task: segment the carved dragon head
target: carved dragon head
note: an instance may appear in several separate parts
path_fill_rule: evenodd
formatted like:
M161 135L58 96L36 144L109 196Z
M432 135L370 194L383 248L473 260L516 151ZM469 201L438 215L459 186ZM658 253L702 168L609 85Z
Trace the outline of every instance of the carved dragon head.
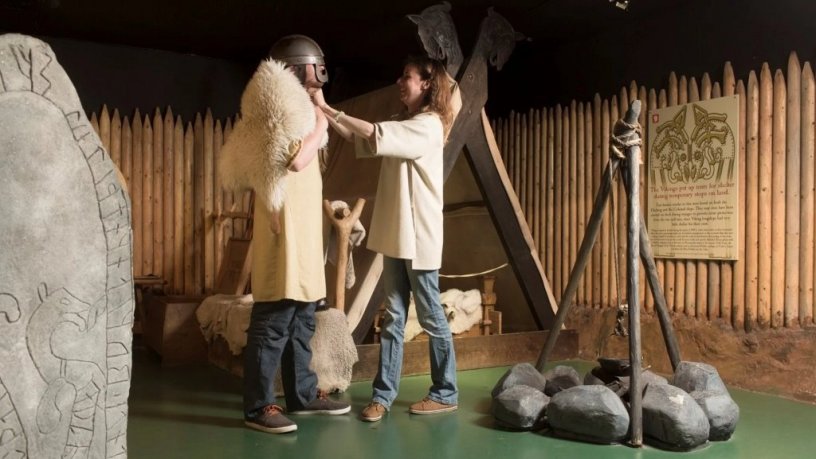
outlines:
M411 14L406 16L418 27L418 36L428 56L433 59L446 62L449 73L461 65L463 58L456 31L453 21L450 15L451 5L446 1L442 3L426 8L419 14Z
M522 34L515 31L510 23L501 15L497 13L490 6L487 17L482 22L480 32L480 39L487 40L487 57L490 64L500 70L507 61L513 50L516 42L527 38Z

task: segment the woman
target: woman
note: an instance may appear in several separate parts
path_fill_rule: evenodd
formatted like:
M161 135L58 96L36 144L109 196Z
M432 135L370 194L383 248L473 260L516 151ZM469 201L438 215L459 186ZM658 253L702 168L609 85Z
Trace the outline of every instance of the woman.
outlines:
M430 361L432 385L426 398L410 406L409 412L416 414L427 414L453 411L457 409L456 365L452 337L439 298L438 273L441 263L443 232L443 149L454 118L451 102L451 81L441 63L427 58L411 58L406 62L402 76L397 81L401 100L406 110L389 121L374 124L347 115L328 106L319 92L315 94L315 104L324 111L331 126L344 138L354 142L357 157L382 157L377 194L369 235L368 248L383 255L383 281L386 293L386 311L382 326L379 370L373 384L373 397L362 413L363 421L379 421L390 408L397 395L403 354L404 331L410 292L414 296L419 322L429 336Z

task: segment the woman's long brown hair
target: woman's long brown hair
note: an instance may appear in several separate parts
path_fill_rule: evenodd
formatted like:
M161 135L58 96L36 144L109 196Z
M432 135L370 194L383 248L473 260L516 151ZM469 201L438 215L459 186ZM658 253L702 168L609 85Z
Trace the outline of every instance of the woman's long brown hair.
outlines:
M420 77L424 81L429 81L429 88L425 95L421 105L421 110L435 112L440 118L443 125L444 138L447 140L451 128L453 123L453 110L451 104L451 81L442 62L421 56L413 56L406 59L405 66L411 66L416 68Z

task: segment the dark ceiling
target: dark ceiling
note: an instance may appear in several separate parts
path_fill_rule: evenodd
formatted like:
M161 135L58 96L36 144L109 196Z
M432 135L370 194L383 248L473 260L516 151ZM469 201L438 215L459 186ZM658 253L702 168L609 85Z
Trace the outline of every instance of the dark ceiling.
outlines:
M0 0L0 30L166 50L250 62L257 61L278 37L293 33L304 33L316 39L324 49L332 66L378 63L382 66L401 61L404 55L418 50L414 25L406 19L406 14L421 12L424 8L441 2L437 0L406 0L391 2L385 0L299 1L247 0L168 0L106 1L66 0ZM465 56L474 40L481 20L491 6L531 40L522 44L535 52L581 37L636 23L656 10L671 7L683 0L631 0L626 12L607 0L449 0Z
M442 0L338 0L334 1L314 0L288 1L261 0L139 0L130 2L115 0L0 0L0 32L18 32L37 36L161 50L227 60L244 67L248 76L276 39L287 34L302 33L315 38L324 50L332 77L327 96L332 100L340 100L392 83L399 72L404 56L422 52L416 37L416 26L405 17L437 4ZM503 71L491 73L489 108L499 114L537 104L563 102L565 97L590 97L596 91L606 92L634 77L646 73L641 68L637 75L627 63L616 62L619 46L609 42L620 32L628 34L630 43L674 17L695 17L715 0L629 0L626 11L616 6L616 0L449 0L465 58L469 55L477 35L480 23L491 6L530 40L519 42ZM594 54L575 54L574 49L595 48ZM720 6L732 3L720 0Z

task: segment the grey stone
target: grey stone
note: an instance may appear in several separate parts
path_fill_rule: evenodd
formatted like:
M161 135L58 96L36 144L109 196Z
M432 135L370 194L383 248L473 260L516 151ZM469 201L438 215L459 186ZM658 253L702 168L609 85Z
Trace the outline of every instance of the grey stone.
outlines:
M492 400L492 412L495 418L500 424L516 429L528 430L536 427L541 423L544 412L550 400L543 392L538 389L524 385L515 385L503 391Z
M668 380L664 377L657 374L649 370L645 370L642 374L642 380L644 389L650 384L669 384Z
M593 371L588 371L585 375L583 380L583 384L586 385L604 385L607 383L591 372Z
M574 387L560 391L552 397L547 408L547 421L557 434L598 443L612 443L621 441L627 434L630 419L626 408L620 398L605 386L593 385Z
M723 392L727 393L726 387L715 368L708 364L697 362L690 362L684 361L679 363L676 369L672 384L680 388L689 393L696 391L708 391Z
M581 385L582 383L581 377L575 369L569 366L559 365L544 373L546 381L545 393L551 397L562 390Z
M534 366L529 363L521 363L513 366L502 376L491 391L491 396L495 398L504 391L516 385L525 385L544 392L546 384L546 379Z
M625 376L629 374L630 370L630 364L628 359L602 358L597 359L597 360L604 371L611 375L618 376Z
M48 45L32 37L12 34L0 36L0 215L0 409L2 416L0 457L122 457L126 455L127 400L130 386L133 307L130 206L113 164L88 121L73 86Z
M728 440L734 432L739 419L740 410L738 406L728 393L722 393L714 391L696 391L690 394L700 406L702 408L708 419L710 427L709 440L716 441L721 441Z
M618 395L622 397L624 401L628 401L631 383L631 378L627 376L614 377L614 380L605 385ZM668 384L668 382L665 378L654 373L649 370L644 370L641 375L641 385L642 391L645 391L649 384Z
M680 388L671 385L661 384L652 384L647 387L642 401L643 415L643 428L647 443L661 448L675 450L688 450L693 449L705 443L709 436L709 422L703 410L691 396Z

